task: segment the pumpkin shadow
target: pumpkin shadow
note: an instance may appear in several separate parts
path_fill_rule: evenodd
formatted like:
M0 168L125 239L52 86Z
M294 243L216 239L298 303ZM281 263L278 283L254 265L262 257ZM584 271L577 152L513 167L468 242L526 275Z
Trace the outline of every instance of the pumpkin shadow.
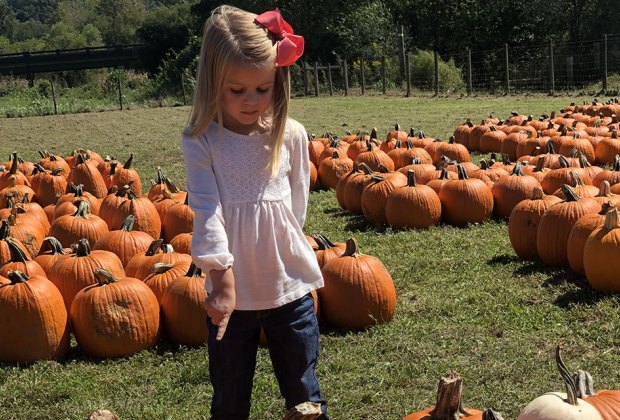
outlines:
M487 261L487 264L492 266L497 265L504 265L518 262L522 261L518 256L509 254L504 254L500 255L497 255L493 257Z

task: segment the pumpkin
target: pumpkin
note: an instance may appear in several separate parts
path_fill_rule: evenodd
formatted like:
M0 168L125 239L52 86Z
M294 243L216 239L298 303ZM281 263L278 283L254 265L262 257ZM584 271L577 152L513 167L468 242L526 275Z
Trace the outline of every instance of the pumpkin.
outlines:
M62 156L58 155L51 154L47 151L40 151L38 152L41 157L37 163L47 170L52 171L58 168L63 168L62 175L67 178L71 168Z
M146 278L151 272L153 266L157 263L173 264L179 261L185 261L191 264L191 256L187 254L175 252L174 248L169 244L165 244L163 239L157 239L152 242L144 253L138 253L131 258L125 267L125 272L128 277L133 277L142 280Z
M552 195L545 195L541 187L536 187L532 193L531 197L518 203L513 209L509 217L508 226L509 238L513 249L520 258L527 259L534 259L538 257L536 246L537 228L543 214L553 205L562 201L559 197Z
M43 207L52 204L56 204L59 196L65 193L67 186L67 181L65 176L63 175L64 169L60 167L48 172L39 165L42 171L38 173L37 177L36 188L34 187L35 183L33 181L33 189L37 196L38 203Z
M431 188L426 185L420 184L416 184L415 171L409 170L407 180L407 185L396 189L387 197L386 204L386 220L389 225L396 228L426 228L438 224L441 218L441 202L436 192Z
M70 248L63 248L61 243L55 238L50 236L43 239L42 245L38 254L34 259L43 269L47 274L52 266L56 264L59 259L69 256L74 251Z
M30 186L16 183L15 177L10 177L8 180L8 185L0 190L0 209L7 208L7 201L10 197L14 203L21 202L27 194L30 198L30 199L36 201L37 197L35 192Z
M0 172L0 190L10 186L21 185L30 187L31 184L27 176L23 172L18 170L19 163L17 157L17 153L14 151L12 160L8 171Z
M101 218L105 221L109 229L112 229L112 222L118 207L128 199L127 194L130 188L129 184L119 187L115 185L110 188L109 193L101 200L98 215Z
M620 250L620 226L618 216L618 211L614 208L606 213L604 224L593 231L586 240L584 247L583 262L586 278L592 288L600 292L607 293L616 293L620 292L620 282L618 277L618 273L620 268L620 259L616 258Z
M17 206L12 209L11 213L6 220L7 220L11 230L11 235L20 241L27 250L30 256L36 256L38 253L42 242L46 235L48 230L40 223L38 219L30 214L24 212L23 208Z
M574 224L579 218L588 213L597 212L600 208L597 202L590 198L581 198L574 192L573 188L565 184L562 188L567 198L563 201L552 206L544 213L539 222L537 230L537 237L536 246L537 252L541 260L547 265L556 267L563 266L568 266L568 259L567 250L570 231Z
M480 168L467 174L472 178L477 178L482 180L490 187L502 176L510 174L506 170L501 167L492 167L486 159L480 159Z
M352 170L353 166L353 161L344 154L341 155L336 149L331 156L331 157L323 159L320 164L318 170L318 177L321 187L327 189L335 189L340 178Z
M192 231L188 233L182 233L177 235L170 240L170 244L176 252L191 255L191 244L193 235Z
M463 225L469 223L474 223L481 222L490 218L493 213L494 200L491 190L482 180L474 178L469 178L464 168L459 163L458 168L458 179L452 180L448 180L439 190L438 195L442 205L442 217L445 223L456 225Z
M93 250L106 250L112 252L118 256L122 263L123 267L127 265L130 259L137 254L146 252L146 251L155 238L145 232L133 230L135 218L133 215L128 215L121 226L120 230L113 230L106 233L98 239L93 246Z
M386 211L386 204L388 196L396 189L407 184L406 177L399 172L392 172L391 175L398 175L398 177L390 176L390 174L382 175L373 175L368 181L363 190L361 198L362 209L362 213L369 222L377 226L387 224Z
M605 180L607 180L611 186L615 185L616 183L620 183L620 155L616 155L613 163L611 168L605 169L595 176L595 177L592 181L592 185L600 188L600 184Z
M321 234L317 233L312 233L311 238L315 241L317 245L317 249L314 249L316 258L320 268L322 268L329 261L334 258L338 257L344 253L346 249L346 243L338 242L333 244L328 238Z
M414 170L416 175L416 182L419 184L425 184L431 179L435 178L435 173L438 169L431 163L422 163L421 159L415 158L411 158L409 162L404 166L398 169L398 173L399 172L403 173L406 177L409 170Z
M390 158L386 152L375 146L373 142L369 141L367 143L367 149L359 153L355 161L359 164L364 163L369 166L373 170L378 170L381 163L386 166L390 172L394 170L394 161Z
M373 174L373 170L365 164L358 164L358 167L361 171L349 177L344 183L342 187L342 193L344 205L343 208L353 213L361 215L363 213L362 208L362 195L365 185Z
M556 347L556 363L566 387L566 393L560 392L549 392L534 399L525 406L517 418L517 420L589 420L602 420L602 417L596 409L592 405L576 396L576 388L575 383L563 362L561 358L562 345L561 344Z
M79 184L77 185L72 183L68 185L68 192L58 197L56 204L56 208L65 202L73 203L78 200L86 200L90 205L90 212L95 215L98 215L101 203L100 200L89 192L83 190L83 185Z
M89 192L97 198L103 198L107 193L107 188L103 177L97 168L97 162L93 160L89 161L83 153L78 153L75 166L71 169L67 178L68 183L82 184L84 191Z
M469 151L470 147L470 135L472 130L474 126L468 117L465 122L457 127L454 132L453 135L455 139L455 142L464 145Z
M431 420L464 419L479 420L483 419L483 412L477 409L465 408L462 401L462 378L456 373L451 372L440 379L437 386L436 401L435 406L419 411L415 412L403 417L403 420Z
M308 142L309 156L310 162L317 166L318 166L320 162L319 158L321 154L325 148L325 144L319 140L308 135L307 134Z
M537 179L531 176L523 174L521 162L517 162L513 170L512 174L500 177L493 185L491 189L494 201L494 215L500 218L508 218L516 205L523 200L529 198L536 187L542 187Z
M127 216L131 214L135 216L134 229L145 232L155 238L161 237L161 219L153 203L145 196L139 197L129 189L127 193L128 200L122 202L112 217L111 230L120 229Z
M70 338L70 329L68 323L68 316L60 293L54 284L42 275L28 275L20 271L9 271L6 278L0 277L0 334L3 338L0 342L0 361L12 363L29 363L39 360L54 360L63 358L69 350Z
M446 156L446 157L459 163L470 162L471 158L469 152L465 146L456 142L454 136L450 136L448 142L441 142L437 147L432 158L432 163L438 164L442 156Z
M133 278L113 275L104 269L94 269L95 284L85 287L77 293L70 308L70 318L78 346L88 355L101 358L110 358L127 357L154 346L158 340L160 327L160 309L157 299L152 291L143 281Z
M101 268L105 269L117 277L122 277L125 273L121 261L114 253L103 250L91 250L88 240L84 238L78 241L75 245L75 251L66 257L58 259L54 265L48 269L47 276L59 289L63 297L68 312L75 296L82 288L96 283L94 272L95 269Z
M592 180L585 172L583 168L569 166L569 163L564 156L559 156L560 168L553 169L546 174L541 183L543 190L546 194L552 194L564 184L570 184L572 179L570 173L575 172L581 176L584 184L592 185Z
M109 232L107 224L98 216L90 213L90 204L86 201L80 200L77 205L77 209L74 214L61 216L53 221L49 235L57 238L63 246L67 247L76 242L84 238L93 244L104 235Z
M143 281L154 293L159 303L161 299L167 287L177 278L187 272L191 264L189 261L178 261L172 264L158 263L153 265L151 272Z
M205 285L205 278L200 269L192 263L186 273L174 279L166 289L161 299L161 313L163 325L169 339L176 343L191 346L196 346L204 344L208 338L207 313L205 303L207 296Z
M7 276L10 271L20 271L29 276L41 276L46 277L46 274L42 267L35 261L31 259L29 255L11 238L6 238L4 241L8 247L11 257L9 261L3 264L0 268L0 276Z
M600 165L607 164L613 164L615 161L617 155L620 154L620 141L617 136L617 131L613 131L610 137L606 137L601 140L595 149L595 162Z
M444 167L439 170L436 170L434 174L427 180L426 185L432 189L438 194L442 187L450 180L454 179L458 179L458 174L452 171L449 171Z
M31 257L31 255L27 248L22 244L20 240L15 238L11 236L11 229L9 223L9 221L5 219L0 222L0 267L11 260L11 252L7 240L9 239L23 251L27 257Z
M176 235L183 233L188 233L193 231L194 210L188 205L188 195L186 195L186 199L184 203L178 203L168 208L162 221L162 230L161 235L168 244Z
M592 232L597 228L603 225L605 221L605 214L614 207L612 202L602 204L599 213L589 213L582 216L575 222L570 231L568 238L567 255L570 268L578 274L585 275L585 271L583 261L585 243Z
M505 132L499 129L495 126L490 126L489 130L480 136L479 143L479 149L481 153L497 152L501 152L501 144L507 136Z
M132 152L126 162L120 167L117 165L114 172L110 177L110 186L117 185L119 188L125 185L130 185L130 188L134 193L138 197L142 195L142 183L139 174L135 169L131 167L133 161L134 155Z
M360 253L355 239L349 238L346 243L346 250L341 256L333 259L326 263L322 270L325 284L323 288L317 290L320 302L321 312L321 318L327 323L339 328L362 329L378 323L389 322L393 317L396 306L396 293L392 278L385 266L378 258Z

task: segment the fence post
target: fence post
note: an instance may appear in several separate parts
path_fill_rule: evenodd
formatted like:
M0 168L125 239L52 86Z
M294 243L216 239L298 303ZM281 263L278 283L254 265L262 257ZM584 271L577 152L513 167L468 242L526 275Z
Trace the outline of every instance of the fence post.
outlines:
M409 97L411 94L411 89L410 72L409 59L409 55L407 52L405 55L405 62L406 92L406 97Z
M117 80L118 96L119 100L120 110L123 110L123 105L122 94L121 85L120 74L117 73Z
M385 94L386 94L386 67L385 56L382 56L381 59L381 65L382 85L382 93Z
M360 64L361 80L361 94L364 95L365 93L365 68L364 61L363 57L360 61L361 65Z
M53 103L54 111L54 115L57 115L57 103L56 99L54 83L52 79L50 79L51 88Z
M471 95L473 91L472 86L472 68L471 55L471 51L469 47L467 47L467 76L468 84L467 91L468 95Z
M347 60L345 59L343 59L342 64L343 68L344 88L344 92L345 96L348 96L348 87L349 89L348 80L348 75Z
M186 94L186 92L184 80L184 73L185 72L181 71L181 83L183 98L183 104L186 105L187 105Z
M549 54L550 70L550 90L549 94L552 95L554 94L555 88L554 65L554 58L553 41L551 41L550 44Z
M315 96L318 97L319 95L319 88L318 69L318 62L315 62L314 67L315 88Z
M309 90L307 72L307 62L305 61L303 61L302 69L302 73L304 86L304 95L307 96L309 95Z
M604 34L603 39L604 43L603 60L603 92L607 92L608 82L607 64L608 58L608 51L607 38L607 34Z
M509 64L509 58L508 45L506 42L505 47L505 76L506 94L510 96L510 85Z
M438 58L438 54L436 50L433 51L434 55L434 96L439 96L439 71Z
M333 91L331 69L331 65L329 61L328 61L327 65L328 69L328 76L329 94L331 96L333 96Z
M399 36L399 53L400 71L401 79L405 78L406 76L406 57L404 41L404 27L405 26L401 25L401 30Z

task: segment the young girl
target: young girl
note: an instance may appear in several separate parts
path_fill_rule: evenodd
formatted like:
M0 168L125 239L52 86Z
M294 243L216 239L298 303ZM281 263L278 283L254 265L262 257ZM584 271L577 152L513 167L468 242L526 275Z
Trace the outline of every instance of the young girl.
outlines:
M287 409L308 401L321 406L322 418L327 418L325 401L321 395L315 372L319 350L319 332L311 291L323 286L323 279L314 254L302 230L305 220L309 190L309 161L306 132L302 125L287 117L290 89L289 68L303 52L303 38L294 34L277 9L258 16L230 6L220 6L214 10L205 25L192 112L182 138L190 205L195 212L192 254L195 263L207 274L210 378L214 391L211 409L212 419L248 419L260 329L264 329L275 374Z

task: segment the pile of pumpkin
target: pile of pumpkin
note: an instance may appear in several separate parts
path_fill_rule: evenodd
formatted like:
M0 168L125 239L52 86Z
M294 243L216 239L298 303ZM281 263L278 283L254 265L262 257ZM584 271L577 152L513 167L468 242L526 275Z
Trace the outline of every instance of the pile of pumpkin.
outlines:
M571 374L562 359L562 346L561 342L556 348L555 355L555 361L565 387L566 392L548 392L535 398L526 405L517 416L517 420L617 420L620 416L620 390L594 390L592 377L588 372L581 370ZM465 407L462 395L463 380L457 373L451 372L440 379L437 386L436 399L436 404L432 407L406 415L403 420L461 419L480 420L503 420L502 415L492 409L479 410Z
M90 356L102 358L124 357L151 347L164 335L173 342L188 345L201 345L207 340L204 276L192 263L190 255L193 219L186 192L180 190L159 168L147 194L143 195L141 177L132 167L133 155L123 164L109 157L102 158L94 151L80 150L67 157L41 152L41 159L35 163L23 161L15 152L0 174L0 336L20 338L13 340L1 340L0 361L28 363L35 360L63 358L69 348L70 332L74 333L79 348ZM321 292L324 321L340 328L361 328L391 319L395 309L395 292L391 277L381 262L375 257L361 254L354 239L349 239L347 244L333 244L317 233L316 238L334 248L330 253L312 237L307 238L316 248L321 267L332 260L325 272L330 286ZM355 304L344 318L339 315L343 305Z

